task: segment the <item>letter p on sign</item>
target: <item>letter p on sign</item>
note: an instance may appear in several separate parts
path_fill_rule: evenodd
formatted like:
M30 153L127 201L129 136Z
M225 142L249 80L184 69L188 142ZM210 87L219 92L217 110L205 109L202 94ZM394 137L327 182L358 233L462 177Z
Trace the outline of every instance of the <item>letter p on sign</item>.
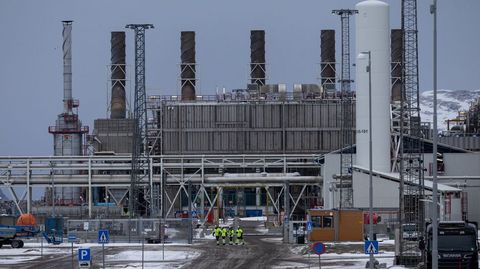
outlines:
M84 248L86 249L78 249L78 260L81 261L89 261L91 260L90 249L88 248Z

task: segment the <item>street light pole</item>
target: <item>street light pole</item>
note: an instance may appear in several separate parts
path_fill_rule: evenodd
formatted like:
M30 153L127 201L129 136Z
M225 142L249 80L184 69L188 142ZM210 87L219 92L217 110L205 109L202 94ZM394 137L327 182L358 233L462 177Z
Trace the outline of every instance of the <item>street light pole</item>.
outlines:
M369 131L368 129L369 137L369 239L373 241L373 183L372 174L373 170L372 165L372 96L371 89L372 91L371 78L371 51L368 51L368 65L366 70L369 74ZM370 268L373 269L374 267L374 257L372 251L369 255L370 263Z
M372 157L372 101L372 88L371 65L371 51L366 51L364 52L360 52L360 55L368 55L368 64L366 68L366 73L367 71L369 75L368 80L369 81L368 88L369 112L369 125L368 129L369 139L369 240L372 241L373 239L373 180L372 176L373 172ZM374 269L374 254L369 252L369 268Z
M431 6L430 11L433 15L433 170L433 184L432 193L433 191L432 200L433 200L432 207L432 251L432 268L438 268L438 221L437 206L436 206L438 199L437 194L438 190L437 179L437 147L438 143L437 116L437 0L433 0L433 4Z

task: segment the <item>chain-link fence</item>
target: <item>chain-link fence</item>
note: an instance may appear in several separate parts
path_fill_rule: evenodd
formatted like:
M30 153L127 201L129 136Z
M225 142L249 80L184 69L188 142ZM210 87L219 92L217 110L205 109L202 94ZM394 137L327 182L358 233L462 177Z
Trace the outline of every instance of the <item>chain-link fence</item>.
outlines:
M141 242L144 238L147 242L160 243L164 238L165 242L184 243L188 241L188 219L166 219L162 220L158 219L96 219L92 220L66 220L65 230L67 234L75 234L78 239L82 242L87 242L92 243L97 242L98 230L109 230L109 242L114 243L130 242L129 243Z

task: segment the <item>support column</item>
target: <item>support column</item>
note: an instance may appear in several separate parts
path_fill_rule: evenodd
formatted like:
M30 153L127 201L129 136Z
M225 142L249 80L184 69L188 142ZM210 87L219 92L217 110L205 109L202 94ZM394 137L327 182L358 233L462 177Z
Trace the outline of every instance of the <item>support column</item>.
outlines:
M32 199L30 183L31 175L30 164L30 160L27 160L27 174L26 172L27 180L27 191L26 189L27 195L27 214L31 213L31 199Z
M260 187L256 187L255 192L256 190L256 206L257 208L261 206L261 189Z
M220 208L222 204L223 206L223 188L221 187L217 187L217 223L219 223L220 215Z
M92 182L91 184L92 178L91 163L91 159L89 159L88 162L88 213L90 220L92 217Z
M193 238L192 239L193 235L192 214L192 183L190 178L188 181L188 218L189 222L188 229L188 244L192 244Z
M153 170L152 157L148 158L149 166L149 175L150 193L150 217L152 217L155 215L156 211L155 205L154 203L155 199L154 194L155 193L153 185Z
M289 225L290 205L290 194L289 183L287 180L284 185L284 216L283 225L284 235L283 233L284 239L284 243L289 243Z
M200 214L199 219L205 219L204 209L205 195L205 191L204 182L205 178L204 163L204 159L202 156L201 173L201 177L200 196Z

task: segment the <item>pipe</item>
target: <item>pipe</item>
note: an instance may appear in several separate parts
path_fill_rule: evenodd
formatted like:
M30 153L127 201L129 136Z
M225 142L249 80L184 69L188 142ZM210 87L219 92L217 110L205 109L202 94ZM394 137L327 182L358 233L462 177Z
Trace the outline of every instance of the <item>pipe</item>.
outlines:
M325 89L325 87L331 90L335 88L336 76L335 63L335 30L321 30L321 84Z
M266 81L266 77L265 72L266 74L265 57L265 30L252 30L250 35L251 43L250 47L251 51L251 61L250 65L251 69L251 83L256 84L260 86L265 85Z
M401 101L402 89L402 69L403 37L403 33L402 29L391 29L391 68L392 90L392 95L391 97L392 101Z
M73 105L72 94L72 56L71 49L72 39L71 35L72 27L72 21L62 21L63 25L63 33L62 31L63 39L63 43L62 47L63 53L63 62L64 94L64 100L63 98L64 106L64 113L71 114Z
M111 32L111 90L111 112L110 119L125 119L126 115L125 81L126 68L125 61L125 32L122 31L118 32Z
M182 31L181 34L181 100L185 100L190 101L196 99L196 91L195 87L196 81L196 69L195 62L196 64L195 55L196 54L195 47L195 31Z

